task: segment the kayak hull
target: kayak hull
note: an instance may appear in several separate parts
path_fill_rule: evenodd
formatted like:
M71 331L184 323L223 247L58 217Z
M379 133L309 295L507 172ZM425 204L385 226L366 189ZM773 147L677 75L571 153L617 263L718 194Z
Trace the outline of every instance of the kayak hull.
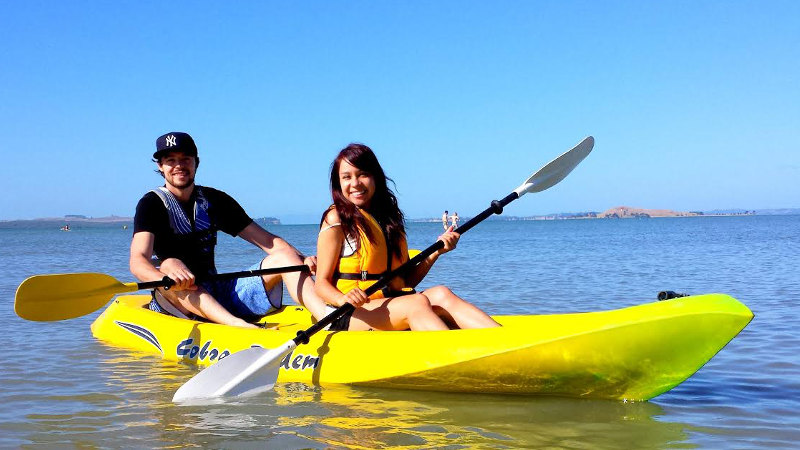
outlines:
M751 321L754 315L745 305L725 294L708 294L640 305L611 311L552 315L494 316L503 327L486 329L418 332L320 332L281 361L278 382L299 382L318 385L346 384L440 391L547 395L639 401L652 398L675 387L701 368ZM254 346L273 348L280 346L313 323L310 315L303 307L289 306L262 319L265 329L245 329L181 319L149 311L144 307L150 296L130 295L117 297L92 325L93 336L110 345L160 355L165 359L209 366L229 354Z

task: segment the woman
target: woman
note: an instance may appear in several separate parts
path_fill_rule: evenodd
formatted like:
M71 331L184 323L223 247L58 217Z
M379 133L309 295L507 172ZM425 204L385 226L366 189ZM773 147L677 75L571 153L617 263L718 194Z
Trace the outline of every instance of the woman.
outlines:
M333 204L323 215L318 239L316 293L328 304L330 309L349 303L356 307L352 315L332 323L331 330L448 330L450 325L460 328L479 328L499 326L494 320L478 308L455 295L446 287L438 286L416 294L411 288L421 281L439 256L455 248L460 236L451 227L439 237L444 246L406 274L393 280L387 288L367 297L364 291L388 269L395 269L409 259L404 226L404 219L394 194L387 186L387 178L370 147L360 144L351 144L339 152L332 165L330 182Z

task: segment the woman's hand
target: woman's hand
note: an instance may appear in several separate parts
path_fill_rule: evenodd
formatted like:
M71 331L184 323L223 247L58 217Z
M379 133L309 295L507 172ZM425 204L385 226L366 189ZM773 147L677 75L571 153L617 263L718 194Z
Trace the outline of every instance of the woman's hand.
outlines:
M177 291L188 290L197 290L197 286L195 284L195 276L182 261L176 258L168 258L161 263L159 270L175 282L174 286L169 287Z
M453 231L455 227L450 226L443 234L439 236L438 240L443 242L444 244L443 248L437 251L439 254L443 254L455 249L460 238L460 234Z
M343 303L350 303L355 307L359 307L365 303L369 302L369 298L364 291L358 288L354 288L347 293L342 296Z

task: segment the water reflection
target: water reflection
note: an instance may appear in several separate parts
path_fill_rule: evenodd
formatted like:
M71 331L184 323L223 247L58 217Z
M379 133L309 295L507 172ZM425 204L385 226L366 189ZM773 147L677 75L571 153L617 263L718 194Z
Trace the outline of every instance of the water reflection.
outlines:
M215 433L237 431L272 441L281 435L302 441L304 446L361 448L486 447L510 448L555 446L562 447L619 448L621 444L638 448L658 448L686 440L685 425L655 420L663 411L660 406L650 403L628 403L554 398L440 393L340 386L317 387L291 383L277 385L273 392L242 401L203 407L180 407L170 410L182 416L182 423L196 432Z
M539 448L544 447L573 448L659 448L687 442L687 425L659 420L666 413L659 404L539 397L442 393L331 385L323 387L292 383L280 384L272 391L254 398L203 406L177 406L170 402L176 389L198 371L196 367L162 360L156 356L122 350L95 343L87 346L76 356L85 361L50 377L52 381L63 380L62 384L51 383L47 390L27 395L25 403L46 406L8 424L21 439L16 441L41 445L140 446L145 441L151 446L188 446L217 447L256 443L269 448L416 448L449 447Z
M69 321L48 323L25 322L14 315L12 306L15 289L25 277L40 273L97 271L130 281L127 256L131 232L115 229L60 231L22 230L10 232L0 224L0 261L6 269L0 277L1 320L11 344L6 353L10 358L0 372L0 448L81 446L121 448L166 447L170 446L299 448L376 447L466 447L651 448L699 446L705 448L794 448L800 442L798 336L797 292L800 287L796 256L800 251L800 230L798 217L766 217L636 221L486 222L475 230L433 268L429 283L444 283L491 312L507 314L556 313L616 308L652 299L662 288L692 292L727 292L753 308L757 318L717 356L684 384L651 402L633 404L553 398L468 395L327 386L279 385L276 391L245 401L202 407L177 407L170 402L172 395L197 369L145 355L103 346L90 336L89 325L98 313ZM240 270L243 262L259 257L251 245L221 235L219 262L222 271ZM317 226L285 227L273 231L313 253ZM411 224L411 245L422 249L435 239L440 229L435 224Z

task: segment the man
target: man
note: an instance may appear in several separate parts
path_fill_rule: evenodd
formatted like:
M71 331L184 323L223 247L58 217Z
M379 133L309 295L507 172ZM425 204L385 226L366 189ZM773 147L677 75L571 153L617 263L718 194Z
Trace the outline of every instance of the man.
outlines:
M282 305L283 281L287 285L290 295L302 305L306 298L312 298L314 306L322 304L313 291L313 281L308 274L296 272L205 283L202 278L216 273L214 250L218 230L243 239L260 248L268 255L251 269L305 264L314 272L316 268L316 257L306 257L281 238L268 232L253 221L236 201L222 191L195 184L195 176L199 161L196 144L188 133L172 132L159 137L156 141L156 151L152 156L166 184L145 194L137 205L130 256L130 271L141 281L161 280L165 275L175 281L175 285L167 289L160 288L154 291L149 309L182 317L196 316L217 323L245 327L256 327L249 322ZM160 266L153 265L154 254L160 261Z
M449 212L446 210L445 210L442 216L442 224L445 231L447 231L449 226L448 223L448 218Z

